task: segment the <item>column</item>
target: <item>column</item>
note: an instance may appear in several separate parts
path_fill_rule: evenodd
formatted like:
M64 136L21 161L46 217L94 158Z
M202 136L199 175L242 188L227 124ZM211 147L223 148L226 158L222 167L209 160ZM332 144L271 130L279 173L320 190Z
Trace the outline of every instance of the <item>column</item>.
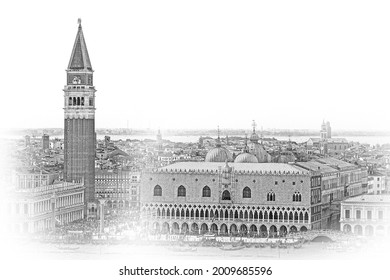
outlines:
M104 233L103 232L104 222L104 207L105 199L99 199L100 205L100 234Z
M54 232L55 230L56 221L55 218L55 206L56 198L54 193L53 196L52 196L50 201L51 203L52 220L52 223L51 228L52 228Z

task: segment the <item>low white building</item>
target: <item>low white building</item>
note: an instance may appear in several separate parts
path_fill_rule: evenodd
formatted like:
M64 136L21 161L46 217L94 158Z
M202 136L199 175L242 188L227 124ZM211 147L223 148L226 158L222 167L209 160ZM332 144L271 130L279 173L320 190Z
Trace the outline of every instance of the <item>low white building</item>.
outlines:
M377 236L390 235L390 195L362 195L347 199L341 203L341 210L340 227L343 232L351 232L358 235Z
M372 171L374 172L369 172L368 177L368 188L367 193L370 194L381 194L385 192L386 188L386 178L385 174L383 174L377 171Z

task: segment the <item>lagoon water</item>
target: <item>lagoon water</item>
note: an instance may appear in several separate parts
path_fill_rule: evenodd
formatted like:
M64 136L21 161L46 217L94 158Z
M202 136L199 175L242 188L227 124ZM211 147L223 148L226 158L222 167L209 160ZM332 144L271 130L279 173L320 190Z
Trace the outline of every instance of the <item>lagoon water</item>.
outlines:
M389 249L389 242L385 240L369 240L368 242L357 246L351 246L344 250L336 250L333 243L321 243L313 242L308 244L304 244L302 248L296 249L291 247L286 249L265 247L266 248L245 248L241 250L233 251L224 251L216 247L197 247L197 251L193 252L178 252L170 250L170 246L142 245L133 244L103 245L95 245L89 244L77 245L76 250L63 250L56 244L35 243L28 242L18 243L17 246L13 246L12 253L7 255L10 258L36 259L34 258L60 260L104 260L127 259L156 259L179 260L212 260L216 259L237 260L251 260L255 259L282 260L323 260L346 259L380 259L388 255Z

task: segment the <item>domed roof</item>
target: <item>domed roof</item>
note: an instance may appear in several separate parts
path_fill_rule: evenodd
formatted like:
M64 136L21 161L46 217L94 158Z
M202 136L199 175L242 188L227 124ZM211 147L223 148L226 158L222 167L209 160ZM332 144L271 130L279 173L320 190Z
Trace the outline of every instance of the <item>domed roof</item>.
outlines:
M230 152L225 148L219 146L210 150L207 154L205 160L205 162L221 162L232 161L232 156Z
M259 141L260 139L260 138L256 132L253 132L250 138L251 143L252 142L256 142L255 143Z
M242 153L238 155L234 161L236 163L258 163L257 157L249 153Z
M253 131L250 137L250 141L253 143L257 143L260 139L260 138L256 132L256 126L257 126L254 120L253 121L252 125L253 127Z
M268 162L269 162L269 155L262 146L261 144L254 142L253 142L249 144L249 152L256 157L259 163Z

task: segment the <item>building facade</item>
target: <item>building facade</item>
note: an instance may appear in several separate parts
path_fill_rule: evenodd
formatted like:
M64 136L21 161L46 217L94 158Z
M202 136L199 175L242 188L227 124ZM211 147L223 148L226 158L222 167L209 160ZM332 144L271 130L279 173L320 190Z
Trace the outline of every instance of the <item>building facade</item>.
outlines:
M381 194L386 192L386 174L380 172L376 170L369 170L368 173L368 182L367 193L370 194Z
M340 229L340 205L343 200L347 198L363 194L365 190L365 185L367 181L367 172L364 168L339 160L332 158L324 158L322 159L314 160L307 162L297 162L296 165L312 172L320 177L320 200L317 209L320 213L319 213L321 224L320 229Z
M346 149L348 149L350 146L349 142L344 138L332 138L331 129L330 123L323 121L320 132L320 138L310 138L307 142L307 149L310 151L314 149L318 149L323 155L338 156L343 155Z
M58 175L56 174L26 173L24 174L16 174L14 182L14 186L7 194L7 198L2 204L2 209L1 213L4 227L2 228L8 233L17 234L36 233L46 231L52 231L56 223L62 225L84 218L84 189L83 182L70 183L57 181Z
M244 234L265 236L282 235L292 231L304 231L312 228L311 209L311 174L305 170L288 164L270 163L229 163L207 162L180 162L144 173L141 188L141 223L143 227L151 232L160 233L190 233L199 234L211 232L224 235L235 234Z
M80 20L79 21L79 26L68 67L66 71L67 73L67 81L64 90L64 179L68 182L79 181L83 180L85 185L85 199L86 203L93 203L95 200L95 94L96 90L93 84L93 72L85 41Z
M48 150L50 147L50 139L49 135L45 134L43 134L42 137L42 149L44 150Z
M141 173L122 170L113 171L103 170L96 170L95 186L96 193L96 197L105 199L105 204L108 209L119 209L138 210L140 205L140 189Z
M351 232L358 235L379 236L390 235L390 195L362 195L357 197L349 198L341 203L341 217L340 221L341 225L341 230L345 232Z

